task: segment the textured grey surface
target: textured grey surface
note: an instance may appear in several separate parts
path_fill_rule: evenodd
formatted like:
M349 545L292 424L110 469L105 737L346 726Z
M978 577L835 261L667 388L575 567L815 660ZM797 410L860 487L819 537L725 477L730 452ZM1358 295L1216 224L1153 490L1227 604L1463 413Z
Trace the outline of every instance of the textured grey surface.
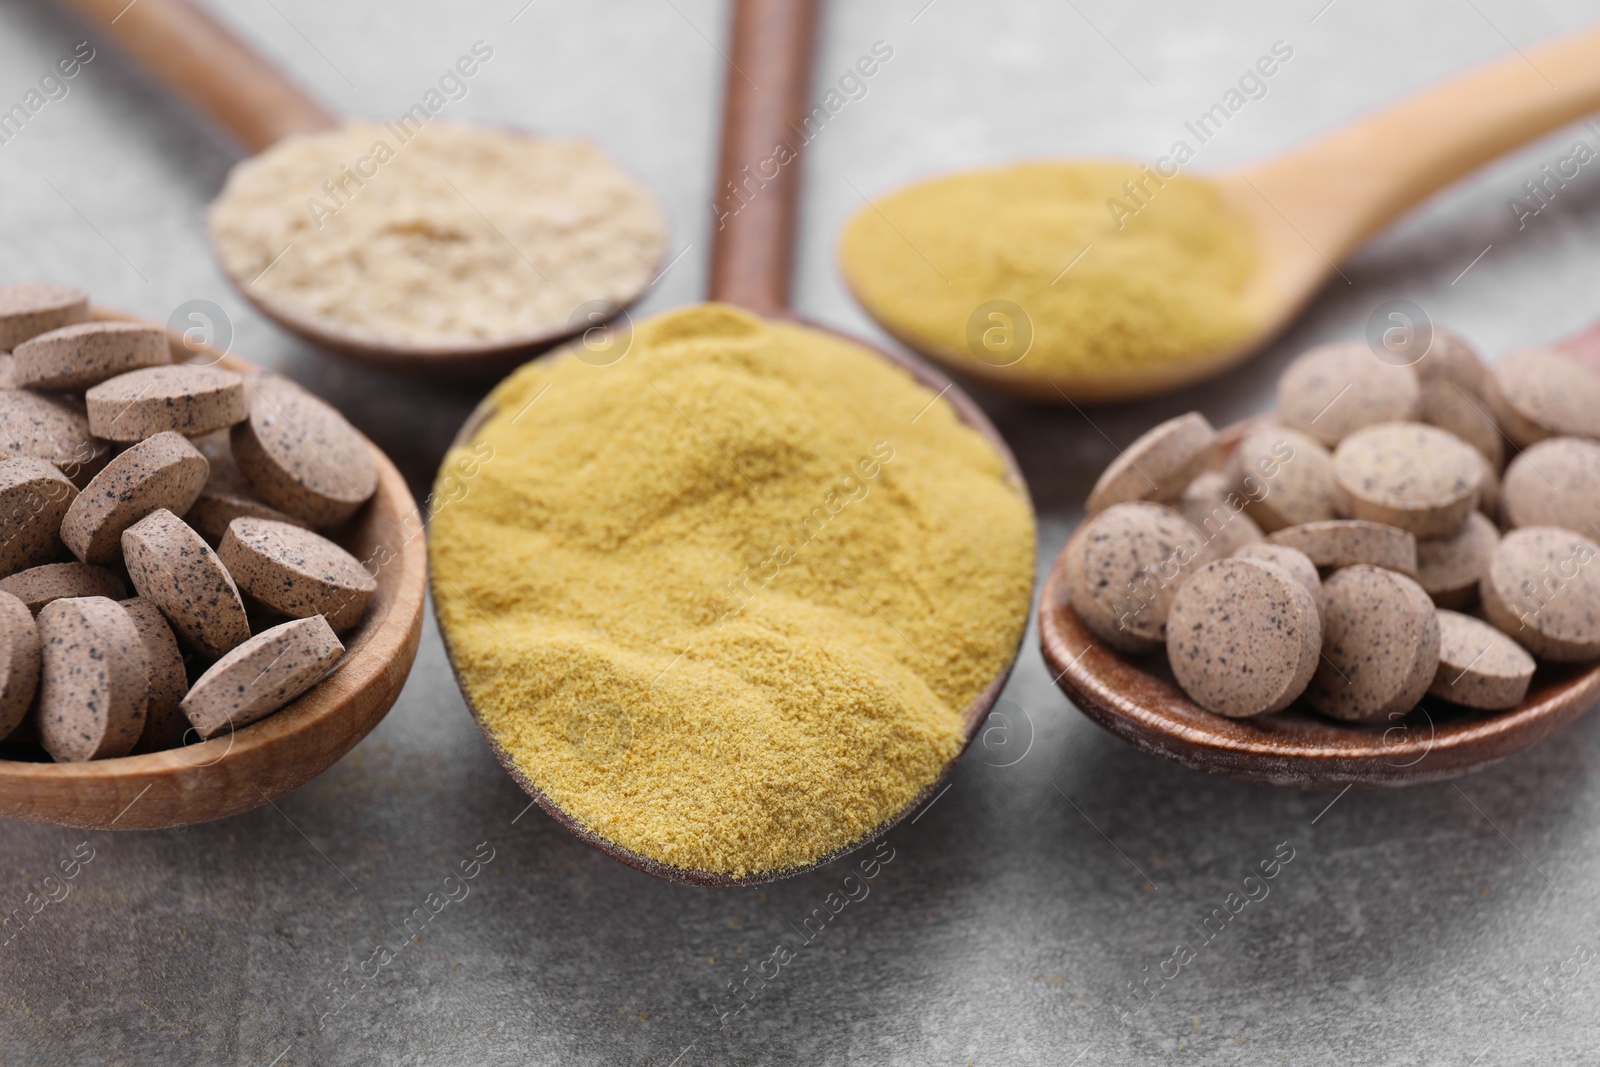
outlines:
M1049 683L1031 634L1006 698L1016 731L971 751L931 810L889 835L895 858L742 1012L718 1028L727 989L843 883L847 862L763 890L704 891L656 882L578 844L527 802L490 756L463 708L430 624L411 681L389 718L336 768L273 807L185 831L112 835L0 823L0 907L9 912L74 852L93 853L68 892L0 948L0 1063L425 1063L701 1064L1500 1063L1590 1062L1597 1042L1600 720L1589 716L1558 739L1459 784L1332 798L1235 784L1143 756L1087 723ZM1583 22L1582 5L1531 0L1333 0L1052 4L901 0L830 6L818 68L819 90L881 38L895 56L812 144L796 303L807 315L876 337L832 271L832 234L864 196L948 167L1032 155L1156 155L1277 38L1292 44L1294 60L1200 155L1196 167L1226 166L1292 143L1466 65ZM648 313L701 295L725 11L705 0L536 0L474 4L232 0L223 14L337 109L381 118L403 110L477 38L497 51L452 115L590 136L648 179L668 204L681 259L643 306ZM205 251L200 214L237 155L106 47L0 154L0 278L77 281L104 302L161 319L187 299L215 300L232 316L238 352L280 368L334 400L398 460L419 493L477 392L417 386L330 359L265 324L226 287ZM1599 313L1600 188L1587 170L1520 232L1505 204L1521 183L1593 131L1580 126L1547 139L1452 189L1368 250L1265 359L1219 382L1154 404L1082 414L981 396L1025 465L1042 518L1041 569L1062 543L1096 471L1146 424L1192 406L1223 422L1263 407L1276 369L1308 343L1356 334L1378 302L1404 296L1494 352L1574 331ZM9 106L86 32L43 0L0 8L0 101ZM1269 888L1204 948L1196 928L1282 842L1295 851ZM483 841L494 860L409 943L395 930ZM1127 987L1158 970L1180 941L1199 951L1141 1012ZM402 950L382 967L367 963L382 940Z

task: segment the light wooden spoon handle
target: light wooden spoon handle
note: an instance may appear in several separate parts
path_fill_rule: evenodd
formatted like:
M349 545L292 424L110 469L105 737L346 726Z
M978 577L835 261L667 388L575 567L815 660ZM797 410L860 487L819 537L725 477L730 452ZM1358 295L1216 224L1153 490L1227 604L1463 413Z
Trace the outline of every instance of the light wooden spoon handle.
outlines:
M72 7L111 36L151 74L210 117L252 152L258 152L290 134L322 131L338 126L340 120L201 8L186 0L67 0Z
M1499 155L1600 108L1600 28L1592 28L1497 59L1355 121L1300 148L1234 172L1247 180L1325 256L1336 264L1384 226L1443 187ZM1527 174L1536 182L1546 179L1542 171Z
M719 173L713 199L713 240L709 291L711 299L731 302L766 316L788 312L794 231L799 195L803 129L819 0L735 0L725 94Z

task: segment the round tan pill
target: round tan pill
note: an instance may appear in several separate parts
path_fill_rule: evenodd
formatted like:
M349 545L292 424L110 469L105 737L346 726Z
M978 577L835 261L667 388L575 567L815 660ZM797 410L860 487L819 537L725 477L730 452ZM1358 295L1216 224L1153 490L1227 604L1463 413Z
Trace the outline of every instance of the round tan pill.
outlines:
M125 372L171 363L170 349L164 329L130 322L102 321L76 324L41 334L18 345L13 350L14 372L19 387L44 390L81 391Z
M139 442L117 456L90 483L68 509L60 528L60 538L81 561L105 565L117 563L122 556L121 539L123 531L158 508L182 515L196 499L208 475L208 463L183 435L166 431Z
M317 616L286 622L252 637L210 667L195 683L183 701L183 709L189 721L202 738L210 738L226 731L240 729L284 707L321 681L334 666L345 649L324 618Z
M37 618L42 660L37 711L38 730L43 747L57 762L74 762L127 755L141 734L145 719L149 665L140 633L125 609L115 601L99 597L57 599L44 607Z
M1302 551L1320 568L1337 568L1366 564L1391 570L1413 577L1417 572L1416 537L1409 532L1384 524L1361 520L1332 520L1287 528L1268 536L1269 543L1285 545Z
M1478 451L1497 471L1503 467L1505 459L1505 439L1488 410L1487 402L1478 394L1468 391L1454 381L1433 380L1422 384L1419 416L1422 421L1452 434Z
M1235 479L1247 503L1247 511L1260 527L1268 533L1290 526L1335 518L1333 491L1335 483L1331 456L1319 442L1300 432L1283 426L1269 425L1254 429L1242 439L1234 458Z
M1461 335L1449 329L1434 327L1431 342L1422 358L1411 367L1424 387L1431 383L1450 382L1474 393L1480 392L1483 378L1488 369L1477 350Z
M1330 448L1358 429L1378 423L1413 420L1420 407L1419 379L1409 366L1398 366L1378 359L1364 342L1341 342L1316 347L1297 358L1280 377L1277 390L1278 417L1285 425L1300 430Z
M1336 479L1348 504L1350 518L1393 525L1420 537L1443 537L1456 532L1476 505L1482 479L1482 459L1469 445L1443 430L1421 423L1391 423L1370 426L1349 435L1339 445L1333 456Z
M41 459L52 464L81 488L104 466L110 451L107 445L93 437L83 407L64 398L44 396L20 389L0 392L0 458L23 456Z
M75 287L46 283L17 283L0 285L0 350L11 350L34 336L63 327L88 321L90 317L88 294Z
M1232 555L1241 546L1263 541L1265 534L1245 510L1248 500L1234 489L1232 478L1219 472L1209 472L1194 479L1184 490L1175 506L1200 535L1214 550L1213 555L1220 558Z
M216 551L242 592L290 619L323 615L335 630L346 630L358 624L378 584L356 557L323 536L298 526L253 518L234 519Z
M1489 710L1502 710L1517 707L1525 696L1536 667L1534 658L1506 634L1482 621L1453 611L1441 610L1438 614L1440 633L1439 663L1429 693L1461 706Z
M1577 437L1555 437L1540 441L1518 455L1507 468L1501 491L1503 514L1510 527L1555 526L1581 533L1592 538L1600 537L1600 443Z
M62 555L62 544L58 535L62 520L79 491L57 468L47 462L29 457L0 460L0 577L60 559Z
M1086 507L1091 515L1115 504L1141 500L1164 501L1176 496L1218 457L1217 433L1202 414L1190 412L1157 425L1140 436L1105 469L1089 495Z
M1484 514L1473 512L1458 532L1450 537L1418 540L1416 578L1438 607L1459 609L1472 606L1478 599L1479 582L1486 571L1500 537L1498 529Z
M14 370L14 360L9 352L0 352L0 391L13 389L17 388Z
M1243 546L1234 553L1234 558L1262 561L1274 564L1282 568L1304 587L1311 596L1320 614L1323 608L1323 599L1321 578L1316 565L1302 552L1289 546L1263 542Z
M1600 656L1600 545L1578 533L1554 527L1525 527L1508 532L1501 540L1479 585L1484 613L1492 623L1538 657L1559 662L1587 662Z
M124 563L138 595L154 603L181 637L203 655L215 659L250 638L248 621L237 587L215 553L196 532L167 510L156 510L127 529L122 536Z
M210 465L210 474L198 497L183 518L214 547L219 544L233 519L243 517L266 519L304 527L304 521L280 511L259 500L233 460L229 436L225 431L199 437L193 442Z
M1316 605L1303 584L1278 565L1255 559L1228 559L1211 562L1198 569L1176 592L1168 618L1167 645L1170 666L1178 683L1197 704L1218 714L1239 719L1281 710L1303 692L1317 668L1322 631Z
M231 443L235 461L263 502L318 527L334 526L352 515L376 491L377 471L370 444L336 409L288 380L271 375L254 381L249 417L232 430Z
M56 599L95 597L119 600L127 595L126 586L118 574L103 567L74 561L47 564L24 570L0 580L0 590L16 596L36 615L42 607Z
M1370 721L1410 711L1425 694L1436 673L1439 653L1439 626L1433 602L1414 580L1393 571L1364 564L1340 569L1324 583L1325 610L1321 661L1306 694L1308 702L1321 713L1346 721Z
M181 651L171 628L158 608L149 601L135 597L120 602L138 631L147 656L148 681L145 723L132 751L136 753L160 751L180 746L190 725L179 706L188 689L188 679Z
M242 375L216 367L183 364L145 368L120 375L90 388L85 395L90 429L96 436L119 442L137 441L170 430L188 436L196 436L234 425L245 418L247 405Z
M1074 609L1087 628L1112 647L1131 653L1151 653L1165 646L1167 613L1179 586L1197 567L1212 559L1210 548L1180 514L1162 505L1141 502L1115 505L1089 519L1068 545L1065 565L1067 584Z
M35 621L25 604L12 594L0 592L0 739L7 737L20 725L32 706L36 692L40 667L40 647Z
M1520 447L1527 447L1549 436L1570 436L1600 438L1600 374L1575 360L1547 349L1522 349L1505 355L1492 364L1484 382L1484 395L1490 411L1503 432Z

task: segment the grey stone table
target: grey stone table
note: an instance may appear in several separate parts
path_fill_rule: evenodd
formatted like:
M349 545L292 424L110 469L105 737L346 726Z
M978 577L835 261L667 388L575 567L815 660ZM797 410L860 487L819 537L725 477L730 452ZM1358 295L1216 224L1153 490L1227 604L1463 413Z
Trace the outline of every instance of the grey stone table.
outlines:
M114 834L0 823L0 910L19 906L63 860L76 864L70 892L0 947L0 1063L847 1064L1133 1063L1474 1064L1593 1062L1599 1040L1600 716L1486 773L1451 784L1338 798L1236 784L1141 755L1087 722L1051 685L1031 634L1005 699L1011 727L969 753L936 803L890 835L879 875L723 1026L729 993L843 883L846 862L762 890L704 891L653 881L577 843L528 802L493 760L466 714L430 624L410 682L387 721L329 773L270 807L185 831ZM865 197L942 168L1027 156L1098 154L1154 159L1278 39L1295 55L1200 153L1196 168L1229 165L1295 142L1454 70L1582 22L1582 4L1501 0L1264 0L1035 3L886 0L830 5L819 62L817 94L881 39L894 56L812 142L796 297L806 315L875 336L832 269L833 233ZM694 301L703 291L725 9L709 0L488 0L475 4L229 0L221 14L341 111L380 118L401 113L478 39L495 54L450 114L592 137L656 187L671 211L676 261L642 311ZM236 349L329 395L402 466L418 495L478 392L400 381L332 359L265 324L224 285L203 244L202 212L237 153L101 43L87 68L0 147L0 278L75 280L104 302L159 319L195 298L226 308ZM1095 471L1151 421L1196 406L1220 424L1264 407L1275 371L1307 344L1358 334L1374 306L1403 296L1494 352L1572 332L1600 314L1600 181L1586 170L1520 228L1506 201L1594 128L1576 126L1503 161L1437 199L1369 249L1265 358L1221 381L1151 405L1080 413L979 396L1021 457L1042 518L1040 571L1064 541ZM44 0L16 0L0 9L0 108L8 108L89 33ZM1248 903L1207 941L1199 930L1256 864L1289 855L1265 898ZM420 931L405 919L475 856L475 874Z

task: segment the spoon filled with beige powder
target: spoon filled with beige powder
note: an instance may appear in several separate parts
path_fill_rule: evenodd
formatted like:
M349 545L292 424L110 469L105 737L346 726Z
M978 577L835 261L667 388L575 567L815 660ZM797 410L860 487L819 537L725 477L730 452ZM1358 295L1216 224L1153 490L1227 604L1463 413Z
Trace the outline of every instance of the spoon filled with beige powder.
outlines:
M128 52L257 155L236 164L207 217L214 253L239 291L266 316L314 342L369 362L426 373L469 375L501 373L540 350L606 321L643 294L661 267L666 240L664 211L650 190L588 142L455 122L437 116L495 61L493 45L476 41L402 114L386 122L342 122L189 0L72 0L74 6L120 42Z

